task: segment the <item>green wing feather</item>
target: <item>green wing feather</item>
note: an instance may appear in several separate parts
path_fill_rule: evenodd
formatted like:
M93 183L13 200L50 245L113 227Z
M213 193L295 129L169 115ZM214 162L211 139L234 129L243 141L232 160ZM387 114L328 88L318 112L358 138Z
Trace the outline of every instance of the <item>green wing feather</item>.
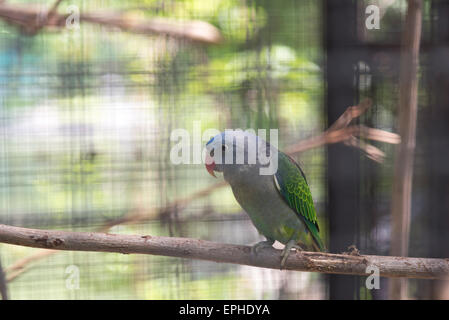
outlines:
M325 251L325 248L319 234L319 228L316 213L313 202L312 197L305 175L297 163L293 159L281 152L279 152L278 161L278 168L277 172L274 176L275 184L278 190L287 204L291 207L306 226L311 234L314 241L321 251Z

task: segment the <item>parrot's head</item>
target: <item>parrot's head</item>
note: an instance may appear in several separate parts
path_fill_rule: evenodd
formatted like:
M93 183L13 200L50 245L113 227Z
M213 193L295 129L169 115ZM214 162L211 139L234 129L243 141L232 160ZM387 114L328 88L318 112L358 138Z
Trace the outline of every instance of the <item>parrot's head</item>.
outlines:
M224 177L232 175L241 174L248 171L252 168L257 167L262 163L260 153L266 154L266 150L270 148L270 144L251 132L239 130L229 130L221 133L210 139L206 146L206 154L205 163L208 173L215 177L215 172L223 172Z

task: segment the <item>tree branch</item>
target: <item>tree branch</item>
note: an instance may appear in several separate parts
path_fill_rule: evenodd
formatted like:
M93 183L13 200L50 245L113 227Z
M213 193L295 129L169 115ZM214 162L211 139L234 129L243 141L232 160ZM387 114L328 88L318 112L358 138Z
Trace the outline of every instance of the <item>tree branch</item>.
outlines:
M272 249L261 250L256 257L251 254L251 248L247 246L215 243L208 241L186 238L127 235L81 232L68 232L32 229L3 225L0 224L0 242L17 245L58 250L105 252L113 252L127 254L142 254L157 255L237 264L276 269L280 268L280 250ZM413 258L341 254L309 252L292 253L286 263L285 269L291 270L338 274L357 275L370 275L366 271L367 266L378 266L380 276L431 279L447 278L449 271L449 259Z
M152 34L167 35L176 38L189 40L196 43L209 44L218 44L222 42L223 38L219 30L209 23L200 20L182 21L160 17L151 19L141 19L131 18L122 13L110 12L89 12L80 14L79 19L82 22L100 25L111 28L117 28L131 33L148 35ZM4 20L8 23L19 27L26 33L33 35L45 27L56 28L64 28L69 14L59 14L56 9L62 0L57 0L50 10L44 12L38 8L31 5L23 6L14 4L0 3L0 18Z
M287 148L285 152L291 155L324 145L343 142L347 145L360 149L371 159L380 163L385 159L385 153L376 147L358 139L357 137L392 144L398 144L402 141L399 135L382 130L368 127L361 125L350 125L352 120L359 117L368 110L372 103L370 99L365 99L357 106L348 107L345 111L326 131L319 135L301 141Z

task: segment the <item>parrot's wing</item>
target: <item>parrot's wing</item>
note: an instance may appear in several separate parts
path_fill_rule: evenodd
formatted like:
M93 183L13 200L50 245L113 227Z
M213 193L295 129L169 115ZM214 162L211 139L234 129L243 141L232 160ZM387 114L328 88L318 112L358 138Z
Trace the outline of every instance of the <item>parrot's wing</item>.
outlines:
M278 169L275 175L273 176L275 185L282 197L304 223L321 251L325 251L324 246L319 235L319 228L316 213L313 202L311 193L305 176L302 170L296 162L291 158L283 153L279 152L278 163Z

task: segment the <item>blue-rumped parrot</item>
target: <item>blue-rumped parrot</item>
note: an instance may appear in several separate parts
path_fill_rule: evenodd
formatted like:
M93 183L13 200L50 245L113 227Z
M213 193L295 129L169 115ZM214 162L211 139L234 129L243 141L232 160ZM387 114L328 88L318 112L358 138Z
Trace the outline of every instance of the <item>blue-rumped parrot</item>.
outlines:
M257 229L267 240L258 243L251 249L255 255L262 247L271 247L276 240L285 245L281 255L281 268L283 267L292 247L302 251L305 244L310 244L315 251L326 251L319 234L319 227L311 193L304 173L298 164L290 157L256 135L246 131L238 130L231 130L222 133L210 139L206 146L206 168L211 175L215 176L214 172L222 172L224 178L230 185L237 201L247 213Z

